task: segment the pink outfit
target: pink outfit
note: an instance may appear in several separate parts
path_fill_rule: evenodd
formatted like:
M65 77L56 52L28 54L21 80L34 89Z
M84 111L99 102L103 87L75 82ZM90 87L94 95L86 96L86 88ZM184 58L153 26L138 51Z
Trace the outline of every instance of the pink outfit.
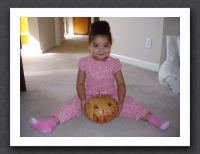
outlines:
M116 72L120 70L122 66L119 60L111 57L109 57L104 61L98 61L92 58L92 55L81 58L78 66L81 70L86 72L85 86L87 99L88 99L93 96L100 94L112 95L116 100L118 100L117 89L115 84L114 75ZM60 120L60 124L75 117L79 116L83 113L81 109L81 102L78 96L76 95L69 100L67 101L55 111L55 112L51 115L56 117ZM121 117L130 118L134 120L137 120L147 113L150 112L150 109L143 107L130 96L126 96L124 102L123 107L119 116Z
M35 118L31 118L30 121L29 121L32 126L32 128L33 128L40 131L40 132L45 133L50 133L48 134L52 133L57 123L56 119L52 117L46 120L39 120Z

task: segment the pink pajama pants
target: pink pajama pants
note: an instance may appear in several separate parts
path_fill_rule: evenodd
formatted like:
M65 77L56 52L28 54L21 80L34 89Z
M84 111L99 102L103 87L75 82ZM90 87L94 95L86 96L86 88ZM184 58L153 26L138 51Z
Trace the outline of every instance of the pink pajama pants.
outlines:
M73 97L58 108L52 115L53 116L59 119L60 123L61 124L62 124L66 121L74 118L83 114L83 112L81 108L81 102L78 96L75 96ZM141 117L150 112L151 112L151 110L142 106L137 102L130 96L126 96L124 102L121 112L119 116L119 117L123 117L128 118L135 120L139 120ZM117 101L118 99L117 95L112 95Z

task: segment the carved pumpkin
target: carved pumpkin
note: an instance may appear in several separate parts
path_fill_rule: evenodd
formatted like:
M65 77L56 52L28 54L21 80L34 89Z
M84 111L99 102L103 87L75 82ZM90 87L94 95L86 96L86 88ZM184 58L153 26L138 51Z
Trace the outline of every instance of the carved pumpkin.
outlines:
M85 114L89 119L98 123L103 123L108 122L114 119L116 116L118 112L118 106L116 100L114 99L110 96L96 96L92 98L84 105L85 110Z

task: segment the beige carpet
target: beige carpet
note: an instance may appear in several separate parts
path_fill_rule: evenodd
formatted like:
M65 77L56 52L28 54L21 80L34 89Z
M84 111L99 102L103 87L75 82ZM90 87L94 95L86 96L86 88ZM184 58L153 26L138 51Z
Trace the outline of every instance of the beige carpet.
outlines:
M66 122L62 125L59 125L51 135L41 134L31 128L28 122L30 117L42 118L48 118L53 111L64 102L76 94L76 90L75 86L76 82L77 68L78 60L83 56L87 55L89 53L80 53L48 53L31 57L27 56L23 56L24 67L27 90L27 92L21 92L20 103L21 114L20 133L22 137L44 137L48 136L59 137L80 137L82 136L91 137L95 136L118 137L176 137L180 136L180 110L179 97L173 93L167 88L159 84L158 79L158 74L156 73L126 64L123 64L123 69L124 76L127 86L127 95L131 95L142 104L150 108L162 118L170 120L172 124L171 128L164 132L155 128L151 125L143 121L136 122L128 119L118 118L115 119L109 123L103 124L97 124L92 122L85 117L81 116Z
M88 45L88 38L86 37L78 37L74 38L69 38L63 41L60 46L56 47L53 48L47 51L46 53L76 53L85 52L89 52Z

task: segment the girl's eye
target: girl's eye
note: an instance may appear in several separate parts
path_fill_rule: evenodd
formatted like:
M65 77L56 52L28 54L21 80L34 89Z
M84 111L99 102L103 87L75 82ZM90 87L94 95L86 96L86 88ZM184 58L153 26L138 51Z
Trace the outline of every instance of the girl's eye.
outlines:
M104 48L108 48L109 46L110 45L106 44L102 46L97 44L93 44L91 45L95 48L99 48L103 47Z
M97 44L93 44L93 47L97 48L99 46Z

